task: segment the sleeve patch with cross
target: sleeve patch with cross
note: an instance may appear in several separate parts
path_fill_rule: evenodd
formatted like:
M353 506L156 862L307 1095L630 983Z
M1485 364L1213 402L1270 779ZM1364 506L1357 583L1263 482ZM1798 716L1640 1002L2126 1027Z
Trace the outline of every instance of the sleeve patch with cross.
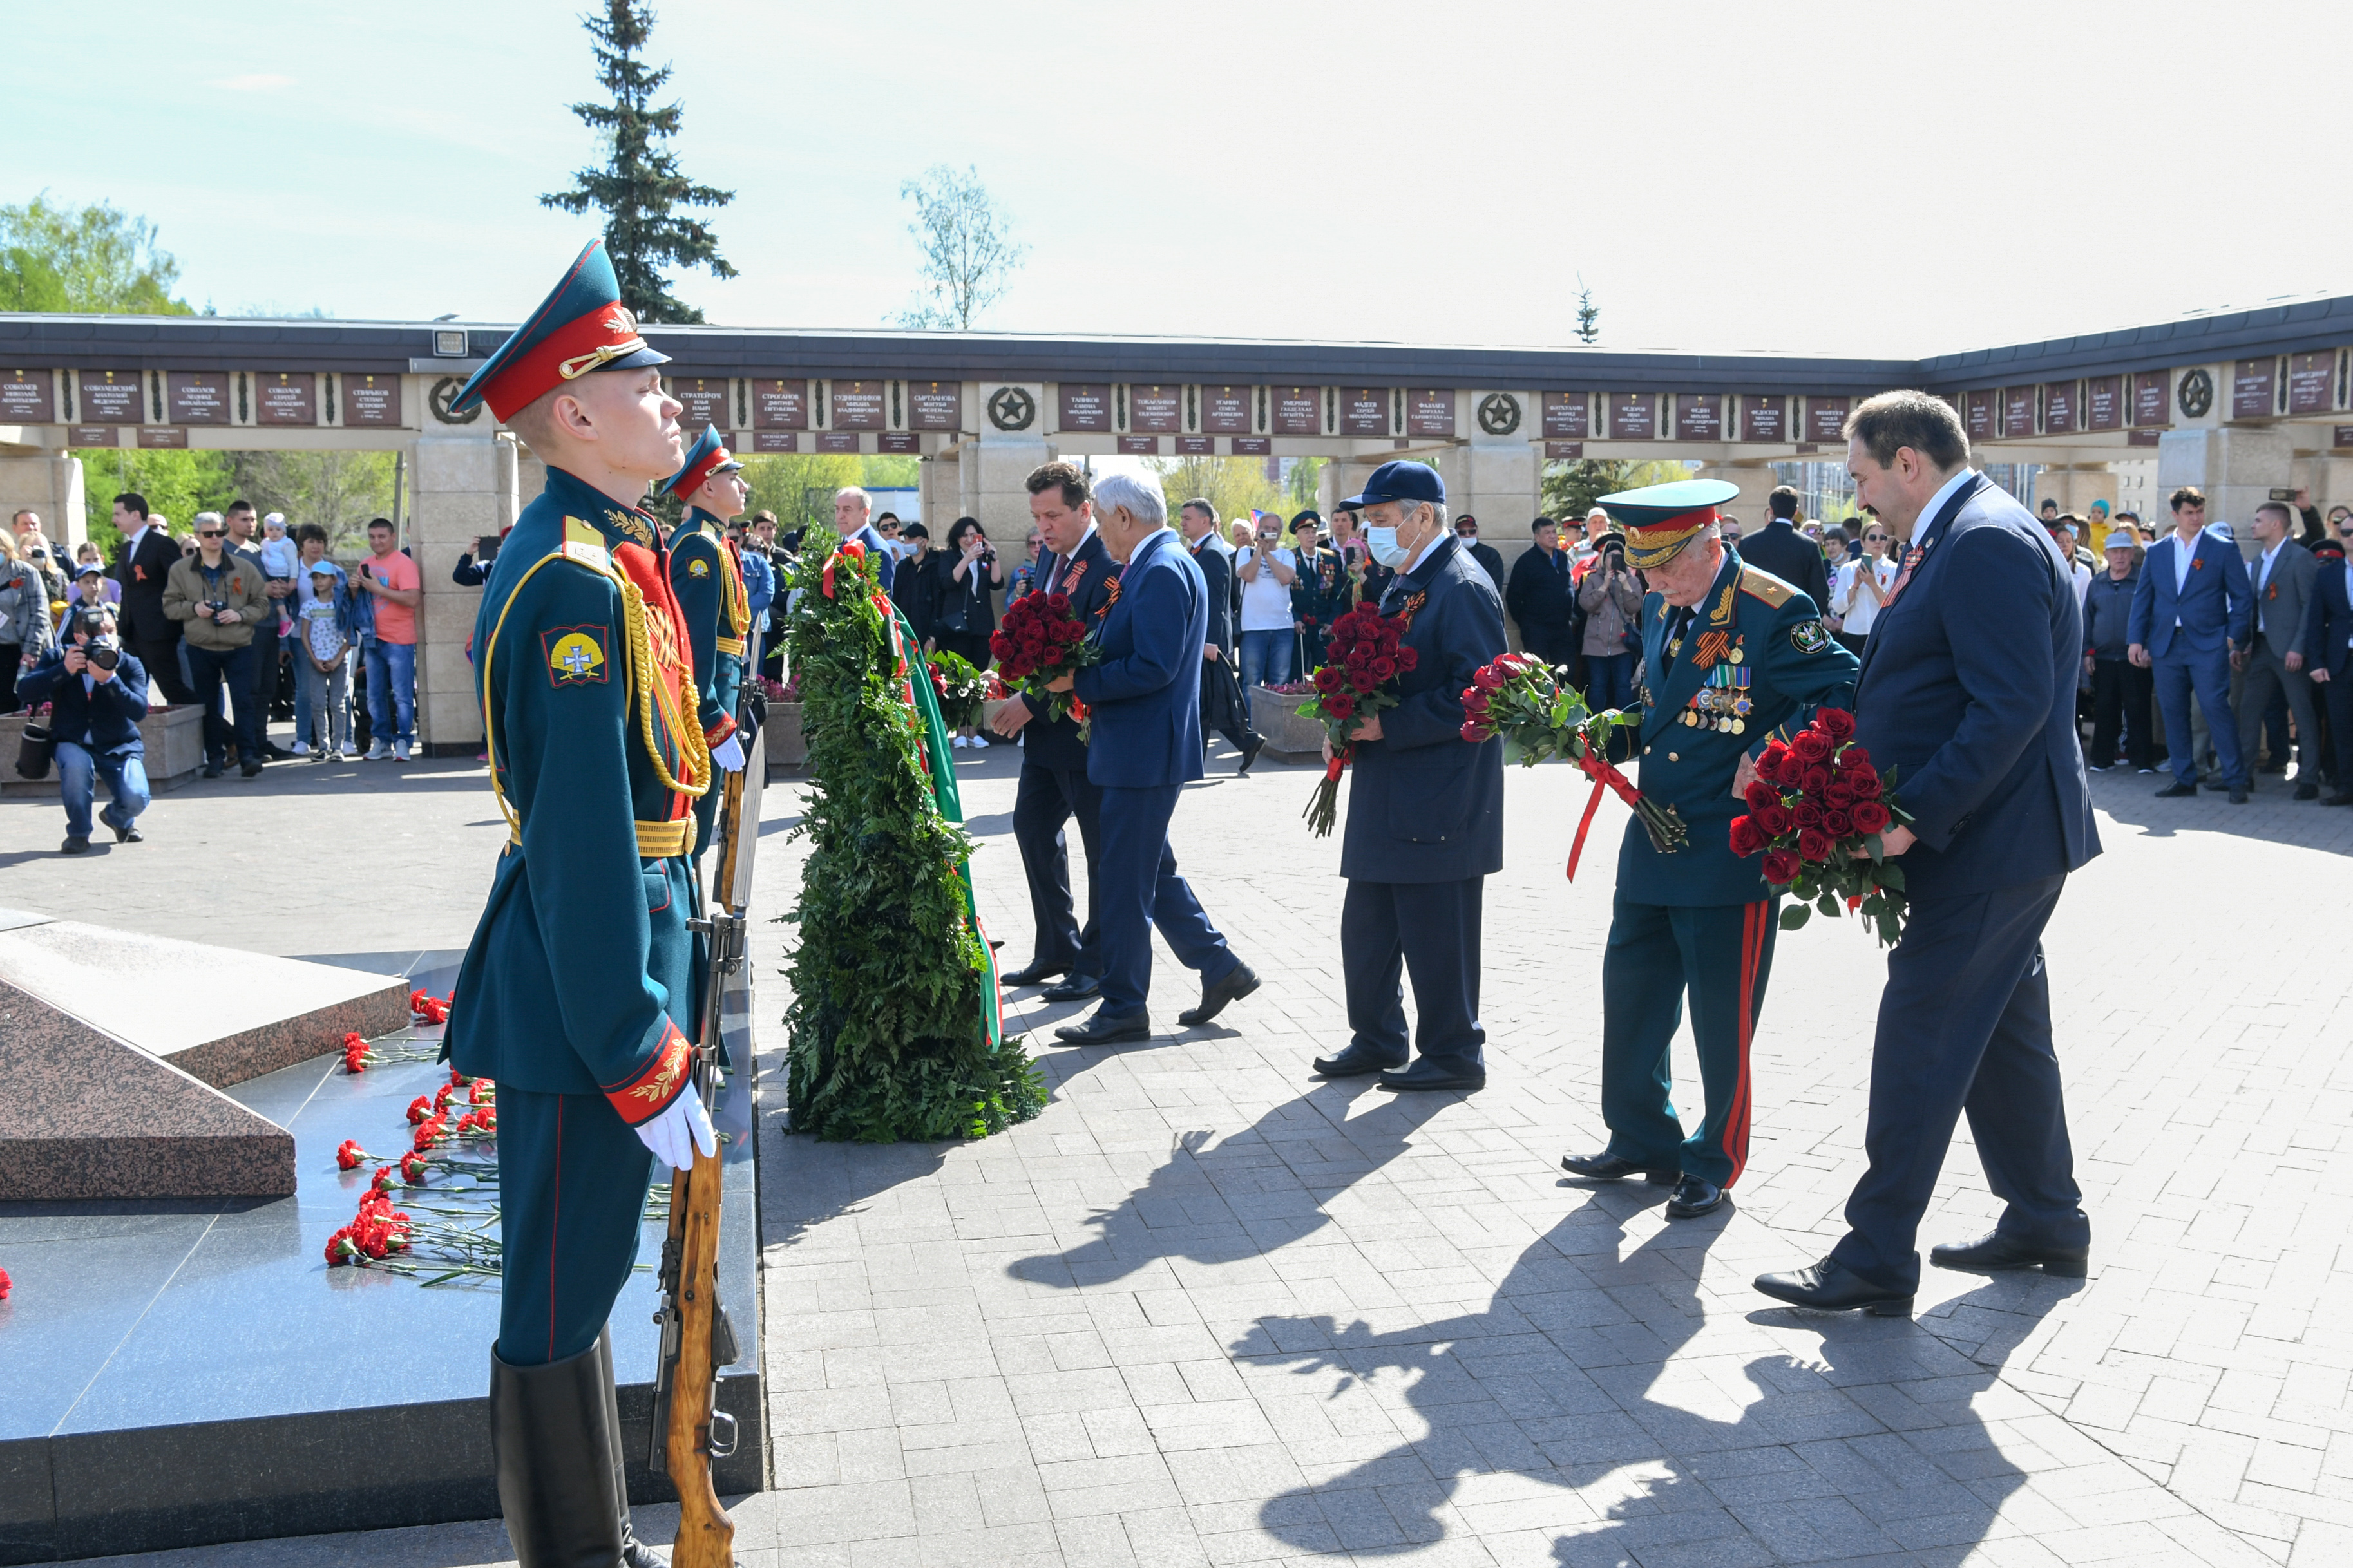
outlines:
M585 625L551 628L542 634L550 684L555 688L608 681L610 668L610 630L607 625Z

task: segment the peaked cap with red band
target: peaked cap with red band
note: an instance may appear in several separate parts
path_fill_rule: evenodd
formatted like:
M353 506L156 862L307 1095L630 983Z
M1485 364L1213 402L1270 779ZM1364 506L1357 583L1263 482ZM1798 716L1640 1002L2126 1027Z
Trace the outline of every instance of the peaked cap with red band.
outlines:
M683 467L679 472L661 483L659 488L663 493L679 498L690 496L714 473L740 470L743 467L724 445L714 425L708 425L689 448Z
M486 401L501 424L543 395L594 371L631 369L668 363L669 357L646 345L632 314L621 302L617 277L601 237L586 247L560 282L520 328L475 373L450 405L458 414Z
M1709 526L1721 521L1717 507L1738 495L1738 486L1728 481L1691 479L1645 487L1599 498L1597 504L1625 530L1629 564L1645 570L1665 564Z

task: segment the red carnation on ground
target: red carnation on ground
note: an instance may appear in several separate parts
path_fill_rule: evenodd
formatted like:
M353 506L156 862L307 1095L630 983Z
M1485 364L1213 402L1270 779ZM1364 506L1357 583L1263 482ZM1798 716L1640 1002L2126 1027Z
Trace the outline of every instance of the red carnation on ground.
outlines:
M421 1182L427 1169L427 1161L422 1154L412 1151L400 1158L399 1168L404 1181L412 1184Z
M356 1140L345 1140L336 1150L336 1161L340 1169L346 1171L353 1170L372 1157L366 1154Z
M0 1269L0 1301L7 1299L13 1288L13 1282L5 1269Z

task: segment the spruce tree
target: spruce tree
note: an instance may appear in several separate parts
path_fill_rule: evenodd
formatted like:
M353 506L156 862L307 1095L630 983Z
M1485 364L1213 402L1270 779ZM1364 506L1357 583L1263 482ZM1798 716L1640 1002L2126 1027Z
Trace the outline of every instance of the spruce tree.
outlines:
M664 145L681 128L683 109L677 102L656 108L650 100L670 78L670 67L649 68L639 58L656 21L651 9L632 0L607 0L605 15L584 17L610 103L575 103L572 111L609 142L610 154L604 167L578 170L574 189L542 195L543 205L578 215L593 207L607 214L606 238L624 303L643 322L699 323L704 316L670 295L662 263L704 268L722 279L736 277L736 270L720 256L714 233L676 209L723 206L733 200L733 193L691 183L680 170L676 155Z
M931 1142L981 1137L1037 1115L1044 1104L1043 1084L1018 1040L1002 1037L994 961L975 913L954 763L918 639L880 588L878 566L853 544L828 556L830 532L806 550L790 585L803 591L788 623L788 647L800 692L812 786L797 836L811 841L798 909L784 918L800 928L789 969L788 1100L793 1129L828 1140Z

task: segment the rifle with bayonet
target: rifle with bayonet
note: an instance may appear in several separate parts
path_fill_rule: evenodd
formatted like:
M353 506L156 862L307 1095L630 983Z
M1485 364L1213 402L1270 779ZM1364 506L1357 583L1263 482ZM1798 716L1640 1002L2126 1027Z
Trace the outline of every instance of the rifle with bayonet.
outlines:
M717 1370L739 1359L738 1342L718 1295L717 1260L722 1202L723 1159L696 1151L691 1167L673 1173L669 1230L662 1250L659 1277L660 1307L655 1317L660 1334L649 1467L655 1474L669 1473L681 1500L681 1517L671 1556L672 1568L733 1568L733 1527L711 1479L711 1461L735 1452L736 1419L716 1406ZM745 767L723 779L712 904L689 925L707 942L707 964L692 1080L706 1107L717 1112L724 994L745 961L745 928L758 834L765 760L755 737ZM733 1065L746 1079L731 1092L748 1093L749 1061Z

